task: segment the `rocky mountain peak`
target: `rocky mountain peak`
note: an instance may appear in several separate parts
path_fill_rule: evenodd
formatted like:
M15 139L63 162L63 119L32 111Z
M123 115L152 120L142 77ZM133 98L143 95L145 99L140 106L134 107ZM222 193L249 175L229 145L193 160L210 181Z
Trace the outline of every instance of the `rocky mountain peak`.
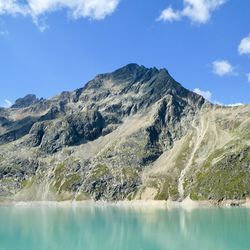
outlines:
M145 99L154 99L151 101L157 101L163 96L167 94L180 95L184 97L192 93L192 92L187 90L172 78L168 71L166 69L148 68L132 63L114 71L114 72L98 75L92 80L87 83L84 88L78 90L77 94L79 98L81 94L86 100L86 95L92 95L97 96L102 98L107 95L110 97L112 94L116 96L120 96L121 98L128 97L132 97L136 95L137 100L139 96L142 102ZM197 99L198 95L193 94L194 99Z
M17 99L15 102L16 103L12 105L11 108L25 108L30 106L38 102L39 102L40 99L36 97L37 96L33 94L29 94L27 95L22 98Z
M154 67L155 68L147 68L144 66L133 63L131 63L107 75L105 76L107 76L118 83L135 82L140 81L144 81L160 73L163 75L165 72L165 76L169 78L170 76L167 71L168 70L160 70Z
M85 86L87 87L91 87L96 88L102 85L106 82L113 82L116 86L119 85L124 86L129 84L133 84L139 82L144 82L155 76L159 75L164 76L167 78L171 78L167 70L166 69L148 68L144 66L133 63L131 63L112 72L98 75L91 81Z

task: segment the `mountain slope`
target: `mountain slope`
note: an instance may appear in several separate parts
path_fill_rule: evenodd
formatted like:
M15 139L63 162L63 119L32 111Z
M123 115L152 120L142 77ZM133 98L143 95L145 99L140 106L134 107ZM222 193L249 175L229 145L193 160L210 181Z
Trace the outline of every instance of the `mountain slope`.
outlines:
M37 99L33 94L20 99L9 109L0 109L0 200L66 200L99 199L110 200L133 199L169 199L180 200L189 195L194 199L244 199L250 196L250 119L250 107L246 106L230 108L213 105L200 96L184 88L172 78L165 69L147 68L134 64L130 64L111 73L99 75L82 88L72 92L65 92L49 100Z

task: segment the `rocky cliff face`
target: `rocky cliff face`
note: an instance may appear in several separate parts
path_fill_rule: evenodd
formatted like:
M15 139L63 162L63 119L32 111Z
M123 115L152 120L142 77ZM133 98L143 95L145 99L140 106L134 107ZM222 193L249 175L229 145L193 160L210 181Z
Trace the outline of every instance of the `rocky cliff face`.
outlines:
M73 92L64 92L50 100L38 99L32 94L20 99L9 109L0 109L0 200L77 200L90 199L101 200L142 199L182 199L189 195L194 199L213 199L218 200L226 198L244 199L250 196L250 107L246 106L231 108L212 105L202 97L185 89L171 77L166 69L147 68L134 64L130 64L112 73L99 75L83 87Z

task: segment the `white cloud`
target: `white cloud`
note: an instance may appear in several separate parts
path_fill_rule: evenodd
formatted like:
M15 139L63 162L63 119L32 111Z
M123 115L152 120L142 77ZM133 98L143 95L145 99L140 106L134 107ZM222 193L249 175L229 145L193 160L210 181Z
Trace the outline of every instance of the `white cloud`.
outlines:
M161 14L157 20L160 21L173 21L180 20L181 18L181 13L179 11L175 11L171 8L173 7L169 7L165 9L161 12Z
M241 55L246 54L250 54L250 34L249 36L242 39L238 48L239 54Z
M16 0L1 0L0 3L0 15L11 15L13 16L19 14L26 15L26 7L21 4Z
M213 99L213 96L211 92L207 90L205 90L205 91L198 88L196 88L192 91L202 96L209 101L214 104L222 106L235 107L244 105L245 104L241 103L227 104L227 105L222 103L218 101Z
M206 99L210 101L212 101L212 93L209 91L204 91L198 88L196 88L192 91L202 96Z
M8 108L12 106L12 102L7 99L6 100L5 98L4 103L1 104L1 107Z
M27 0L29 8L31 14L37 17L38 16L49 12L53 12L62 9L68 9L73 17L77 19L83 17L87 17L92 19L99 20L104 19L108 15L114 12L118 5L120 0L42 0L44 1L38 0Z
M211 92L207 90L202 90L198 88L196 88L192 91L195 92L197 94L198 94L202 96L207 100L214 104L215 104L219 105L224 106L224 104L216 100L214 100Z
M183 17L187 17L188 18L193 22L202 24L207 23L210 19L213 11L217 9L227 1L228 0L183 0L183 4L184 6L182 10L178 10L176 11L169 7L162 11L162 12L158 20L166 21L170 21L179 20Z
M214 74L221 76L230 75L234 74L235 72L235 70L233 66L226 60L216 60L218 61L214 61L212 64Z
M83 18L87 18L95 20L101 20L115 11L119 4L120 0L0 0L0 15L8 15L15 16L19 15L26 16L31 16L35 24L41 26L41 30L46 29L46 24L42 23L42 26L39 19L43 16L49 13L64 9L68 11L69 15L75 19Z
M231 107L235 107L245 105L242 103L235 103L233 104L229 104L225 106Z

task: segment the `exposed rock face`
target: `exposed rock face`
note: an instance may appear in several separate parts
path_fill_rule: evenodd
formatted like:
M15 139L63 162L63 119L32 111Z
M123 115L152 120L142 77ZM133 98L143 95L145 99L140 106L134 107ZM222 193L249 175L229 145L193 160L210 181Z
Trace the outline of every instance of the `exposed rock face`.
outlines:
M102 133L103 128L105 127L105 121L100 112L96 111L90 111L88 112L78 112L53 121L48 122L48 121L39 122L35 123L29 132L29 137L27 141L30 142L30 146L36 147L40 146L43 151L47 153L54 153L66 146L71 146L76 145L80 143L85 143L88 141L92 141L98 138Z
M39 100L35 95L31 94L29 94L22 98L17 99L15 103L11 108L25 108L31 106L31 105L36 103L40 101Z
M249 129L250 106L230 108L214 106L198 95L184 88L172 78L165 69L147 68L134 64L130 64L112 73L101 74L81 88L73 92L64 92L50 100L38 99L32 94L20 99L9 109L0 109L0 199L7 200L57 200L74 199L79 200L92 198L96 200L145 199L182 199L189 195L194 199L242 199L250 196L250 133Z

